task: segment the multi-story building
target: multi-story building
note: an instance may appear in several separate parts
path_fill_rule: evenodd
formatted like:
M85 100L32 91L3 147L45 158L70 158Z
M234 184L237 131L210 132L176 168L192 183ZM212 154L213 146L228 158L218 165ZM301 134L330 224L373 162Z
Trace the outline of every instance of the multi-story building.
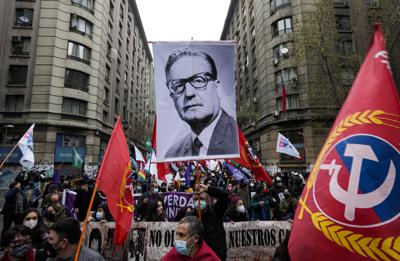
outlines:
M309 170L318 155L341 104L351 84L359 65L367 51L372 28L364 18L369 9L376 1L324 0L325 4L316 5L317 1L301 0L232 0L230 5L220 40L233 40L237 41L236 56L236 80L237 114L239 125L263 163L267 165L267 169L275 166L280 167L283 171L293 169ZM278 132L289 138L301 155L300 159L276 153L276 145ZM323 73L324 65L314 56L323 54L327 57L334 57L341 66L336 74L337 78L329 79L330 75ZM324 54L316 42L311 41L320 31L327 40L327 47L334 53ZM282 107L282 89L284 85L286 93L286 112ZM342 60L350 60L356 65L351 68L342 64ZM311 19L321 19L319 24ZM333 90L328 89L333 86Z
M104 152L115 122L119 114L129 143L143 146L148 135L154 115L150 113L153 105L151 89L153 71L151 55L136 4L134 0L9 0L0 2L0 134L1 142L0 160L2 160L21 135L35 122L34 145L36 161L68 166L72 159L72 146L88 164L98 162ZM19 150L6 162L19 163Z

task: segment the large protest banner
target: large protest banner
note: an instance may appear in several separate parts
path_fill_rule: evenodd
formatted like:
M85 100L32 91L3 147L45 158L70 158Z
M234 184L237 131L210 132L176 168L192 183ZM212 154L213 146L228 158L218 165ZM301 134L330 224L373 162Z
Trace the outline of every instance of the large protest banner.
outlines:
M124 261L137 260L159 260L173 247L173 243L175 239L175 230L178 223L174 222L145 222L133 223L127 240L120 250L115 253L112 241L114 226L113 222L107 223L90 223L87 232L87 240L86 245L102 254L106 260L120 260ZM227 260L231 260L242 261L247 260L270 261L277 247L282 243L289 232L291 226L289 222L281 221L247 221L249 222L225 223L226 238L228 254ZM100 236L94 231L98 231L102 234Z

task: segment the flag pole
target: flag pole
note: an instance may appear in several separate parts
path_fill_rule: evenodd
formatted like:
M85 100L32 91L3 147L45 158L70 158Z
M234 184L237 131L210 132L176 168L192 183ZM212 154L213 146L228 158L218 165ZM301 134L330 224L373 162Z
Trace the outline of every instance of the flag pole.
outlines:
M201 205L200 201L201 201L200 195L201 197L200 193L198 193L198 197L197 201L198 205L198 217L200 222L201 222L202 214ZM200 183L200 166L198 161L197 160L196 167L196 182L198 185L199 187Z
M0 170L1 169L7 160L11 155L15 149L18 145L18 144L17 142L11 151L10 151L6 157L2 162L0 166Z
M74 261L78 261L79 257L79 256L83 242L83 241L85 237L88 221L90 215L94 200L96 192L97 192L98 184L98 182L96 181L91 198L89 205L84 222L82 228L82 230L80 238L74 259Z

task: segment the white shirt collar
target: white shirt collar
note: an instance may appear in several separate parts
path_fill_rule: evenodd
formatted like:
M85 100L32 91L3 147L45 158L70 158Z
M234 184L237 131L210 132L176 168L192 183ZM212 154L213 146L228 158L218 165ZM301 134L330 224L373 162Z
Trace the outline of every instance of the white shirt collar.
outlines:
M220 108L220 110L217 116L213 121L212 123L208 125L205 129L203 129L201 133L198 135L192 131L192 141L194 141L196 137L201 141L202 145L202 146L199 153L201 155L206 155L208 150L211 137L218 122L220 118L222 113Z

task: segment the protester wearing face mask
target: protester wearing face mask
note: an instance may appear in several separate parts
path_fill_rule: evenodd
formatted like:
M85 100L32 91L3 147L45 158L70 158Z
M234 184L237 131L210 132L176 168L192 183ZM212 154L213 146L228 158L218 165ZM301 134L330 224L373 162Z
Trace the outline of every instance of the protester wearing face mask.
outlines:
M261 185L257 187L257 191L255 196L251 199L252 220L257 220L266 221L271 220L271 210L274 206L274 203L271 196L268 195L268 190L264 189L265 188Z
M149 191L146 192L142 194L142 196L137 206L137 210L141 218L142 218L146 217L147 213L148 204L151 202L155 203L154 204L158 201L162 201L162 198L158 192L158 187L157 183L153 182L149 185Z
M238 187L237 185L234 191L234 192L239 195L240 198L243 202L244 208L245 206L246 212L249 210L250 210L250 194L249 187L246 180L245 179L241 179Z
M1 261L35 261L35 252L31 245L30 236L30 232L31 232L29 228L23 225L17 225L4 232L1 238L1 245L4 250L4 256L0 260Z
M112 221L112 217L109 211L106 203L102 203L97 207L97 211L94 214L93 220L92 221L103 223Z
M237 195L236 195L231 198L231 203L229 208L225 214L224 221L227 222L237 222L248 221L248 215L247 210L244 205L243 200Z
M78 246L79 239L81 234L79 221L72 218L66 218L59 221L52 225L50 229L47 247L47 252L50 257L47 258L46 261L73 260ZM98 253L92 250L85 246L82 246L79 256L78 261L104 261L104 258Z
M189 216L182 219L179 223L176 230L176 239L174 242L174 247L167 254L162 257L161 261L178 261L182 260L201 261L216 261L221 260L215 253L207 244L203 239L203 230L202 226L197 217Z
M215 187L201 184L196 186L196 191L200 193L200 206L202 214L201 222L204 228L205 236L204 240L210 247L218 256L222 260L226 260L227 252L225 233L223 224L223 220L224 214L228 206L229 200L228 194L225 190ZM190 214L193 215L198 215L198 194L195 194L193 203L195 208Z
M31 229L31 234L30 236L33 248L36 250L36 255L37 259L35 260L38 260L38 255L40 260L45 260L45 255L43 250L48 237L48 230L47 226L43 223L43 220L38 210L34 209L27 209L22 215L22 219L23 225Z

